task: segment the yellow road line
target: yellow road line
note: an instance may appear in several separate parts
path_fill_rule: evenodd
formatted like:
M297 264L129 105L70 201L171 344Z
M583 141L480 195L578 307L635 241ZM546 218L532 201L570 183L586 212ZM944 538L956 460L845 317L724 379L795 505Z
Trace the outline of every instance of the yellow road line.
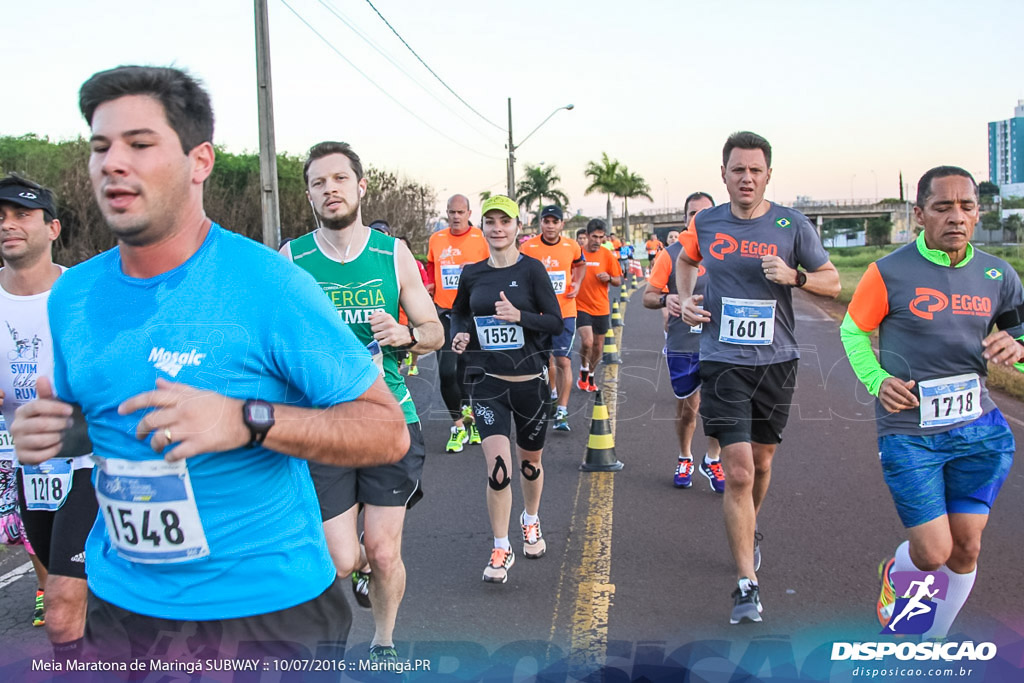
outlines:
M577 592L570 625L570 663L572 669L583 672L595 669L605 662L607 653L609 614L616 588L611 581L611 565L614 489L614 473L608 472L581 473L581 479L586 476L591 483L579 563L575 571L577 582ZM602 390L609 413L613 436L616 428L618 381L618 364L604 366ZM617 328L620 340L622 328Z

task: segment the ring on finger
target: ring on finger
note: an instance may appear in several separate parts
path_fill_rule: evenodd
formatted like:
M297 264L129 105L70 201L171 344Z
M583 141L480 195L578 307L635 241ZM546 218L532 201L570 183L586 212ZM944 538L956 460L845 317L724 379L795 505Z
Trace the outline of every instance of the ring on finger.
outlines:
M169 444L173 441L170 429L166 426L163 431L163 435Z

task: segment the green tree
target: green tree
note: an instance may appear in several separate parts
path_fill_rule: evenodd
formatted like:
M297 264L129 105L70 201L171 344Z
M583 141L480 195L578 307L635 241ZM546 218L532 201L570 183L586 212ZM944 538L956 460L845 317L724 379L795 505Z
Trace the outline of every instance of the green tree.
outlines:
M988 231L999 230L1001 227L1001 220L999 211L989 211L981 215L981 228Z
M1015 242L1018 241L1024 227L1024 218L1019 214L1010 214L1003 222L1003 228L1011 234L1012 238Z
M893 224L889 216L869 217L866 222L866 244L877 246L885 245L891 243L891 235Z
M625 165L621 165L616 176L614 194L623 199L624 207L624 239L630 240L630 233L628 199L643 198L653 202L650 192L650 187L643 177L636 173L629 170Z
M565 207L569 201L567 195L560 189L555 186L562 181L554 166L534 165L526 165L524 176L518 183L516 201L528 211L533 203L537 202L538 212L546 199Z
M989 200L991 197L998 196L1000 192L998 185L988 181L983 181L978 185L979 191L979 198L983 201Z
M484 202L492 196L492 191L488 190L479 192L479 197L482 204Z
M611 198L615 194L617 178L621 164L616 160L610 159L605 151L602 155L600 162L590 161L583 174L591 181L589 186L585 189L585 196L596 192L605 193L607 198L606 211L606 219L609 230L612 223L612 207Z

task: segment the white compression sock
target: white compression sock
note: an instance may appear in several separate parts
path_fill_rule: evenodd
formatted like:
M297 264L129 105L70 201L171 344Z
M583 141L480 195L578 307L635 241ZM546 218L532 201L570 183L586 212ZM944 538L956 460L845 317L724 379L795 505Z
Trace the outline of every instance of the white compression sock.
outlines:
M528 525L537 523L539 519L539 516L531 515L524 510L522 520L524 524Z
M924 571L915 566L909 554L909 541L904 541L896 550L894 555L895 560L890 572L902 571Z
M949 585L945 601L939 601L932 627L922 635L922 639L937 638L944 638L948 632L971 592L976 579L977 569L965 574L957 574L944 565L937 570L949 577Z
M510 542L507 536L502 538L494 537L494 548L500 548L506 550L510 550L511 546Z

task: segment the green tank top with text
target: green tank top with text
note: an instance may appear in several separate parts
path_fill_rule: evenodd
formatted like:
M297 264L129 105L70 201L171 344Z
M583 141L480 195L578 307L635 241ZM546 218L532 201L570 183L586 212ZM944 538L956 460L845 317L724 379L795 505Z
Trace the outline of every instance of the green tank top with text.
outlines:
M399 371L398 350L392 347L380 346L373 337L369 319L375 312L386 312L397 320L399 316L399 296L400 290L395 260L395 238L370 229L368 241L361 252L352 260L344 263L327 255L312 232L290 242L291 260L312 275L335 306L342 320L368 349L381 370L386 383L401 406L407 423L416 423L419 419L411 396Z

